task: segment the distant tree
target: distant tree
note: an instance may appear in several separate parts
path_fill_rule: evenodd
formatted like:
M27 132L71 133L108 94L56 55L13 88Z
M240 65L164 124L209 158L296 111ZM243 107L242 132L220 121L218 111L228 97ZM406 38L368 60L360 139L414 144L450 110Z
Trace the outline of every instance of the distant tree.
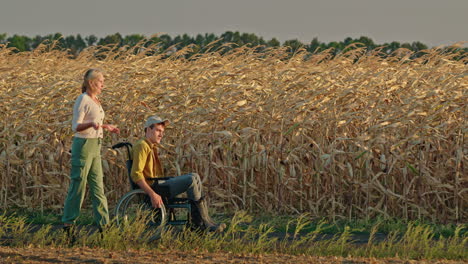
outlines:
M31 41L31 47L32 49L36 49L44 40L44 37L40 36L41 35L36 35Z
M123 46L127 45L131 47L135 46L135 45L144 39L145 39L145 36L138 34L131 34L133 35L128 35L123 38L122 43Z
M258 40L258 45L266 45L266 41L261 37L259 37Z
M82 51L82 50L86 48L86 44L84 39L82 38L80 34L79 33L76 37L75 43L75 47L78 53Z
M195 38L195 44L199 46L199 47L203 47L204 43L204 39L203 35L199 34L197 34L197 36Z
M151 50L147 49L145 49L145 54L149 55L153 55L160 52L162 48L162 42L159 36L155 35L150 38L144 43L144 47L148 48L151 47L153 48Z
M219 38L215 35L211 33L210 34L206 33L205 36L205 41L204 46L208 45L210 43L218 39Z
M232 38L232 42L233 42L239 45L239 46L243 45L242 43L241 36L240 32L236 31L235 33L234 31Z
M7 38L7 34L5 32L4 34L0 34L0 44L4 44L6 42Z
M389 54L393 53L395 51L401 47L401 44L398 42L394 41L389 44L385 46L387 46L386 53Z
M428 49L428 47L424 44L418 41L411 43L411 49L416 52L417 52Z
M369 50L375 49L376 47L376 46L372 39L368 38L370 37L361 36L360 38L355 41L356 42L358 42L364 44L367 48Z
M266 43L268 45L266 46L273 47L279 47L281 45L279 41L275 38L273 38Z
M205 33L203 36L203 43L201 46L200 52L202 53L204 52L217 50L223 43L223 41L218 41L215 43L209 46L208 45L213 42L220 39L221 38L212 33Z
M151 45L153 44L160 43L162 40L158 37L160 36L154 35L156 36L152 36L147 43L147 45Z
M224 41L226 43L234 42L233 38L234 34L232 31L227 31L221 35L221 39L222 37Z
M307 46L307 50L310 52L316 52L319 47L320 47L320 43L317 38L318 37L314 37L310 44Z
M165 50L170 47L170 46L174 44L172 40L171 36L170 36L166 34L162 34L164 35L160 35L159 38L163 49Z
M231 49L225 46L221 51L219 47L226 43L234 43L239 46L248 45L256 48L254 52L263 52L263 46L274 47L278 47L282 45L275 37L266 42L263 38L251 33L244 33L227 31L219 37L212 33L198 34L194 37L190 37L188 34L178 35L173 38L166 34L152 37L144 43L145 48L157 43L155 50L145 50L147 55L164 52L171 46L177 43L178 49L195 43L198 47L191 51L188 57L199 52L206 52L208 43L217 42L210 46L210 50L217 50L222 53ZM16 34L9 38L5 33L0 35L0 43L8 43L8 47L16 47L18 51L27 51L35 49L42 43L50 44L55 43L55 47L68 49L72 54L76 55L87 47L92 46L97 44L102 45L115 44L119 46L126 45L132 47L136 45L142 40L146 38L144 35L137 34L133 34L123 37L119 32L99 39L94 35L90 35L84 38L79 35L64 36L60 33L51 34L43 36L37 35L33 38L22 36ZM284 41L283 46L290 47L290 52L292 53L303 47L308 51L312 53L331 48L333 48L335 54L348 51L343 49L353 43L362 43L369 51L378 47L383 47L380 55L384 57L391 54L396 50L404 48L414 52L412 58L423 56L428 46L418 41L400 44L397 40L390 43L377 44L369 37L362 36L356 39L348 37L339 42L335 41L327 43L320 42L316 37L308 44L305 45L296 39ZM443 52L457 54L452 57L455 59L464 59L467 55L467 48L462 48L453 47L443 49ZM166 54L168 54L175 51L175 49Z
M176 44L178 44L178 47L181 48L182 48L194 43L195 42L188 34L184 34L181 36L176 36L172 41L173 45Z
M95 35L91 35L87 37L85 37L85 40L88 46L92 46L96 44L98 40L98 39Z
M65 37L64 42L64 47L70 49L71 52L74 53L76 52L75 45L76 40L74 36L72 35Z
M407 43L403 43L402 45L401 43L401 48L403 48L411 50L412 48L411 44Z
M194 39L187 34L183 34L182 39L181 37L182 46L187 46L195 43Z
M423 52L429 48L424 44L418 41L411 43L411 49L414 53L412 57L415 58L423 56L427 52Z
M30 50L31 39L25 36L21 36L16 34L6 40L9 42L8 47L13 47L17 48L17 52L28 51Z
M56 34L51 35L50 34L48 38L50 39L51 43L54 43L56 48L66 48L65 39L63 35L64 34L58 33L54 33Z
M353 43L354 43L354 41L351 37L347 37L347 39L346 37L343 43L345 47Z
M259 41L257 36L254 34L244 33L241 35L241 39L242 45L248 44L252 44L250 45L253 46L259 45Z
M304 46L299 40L295 39L291 40L288 40L284 42L283 46L288 47L290 47L292 53L296 52L298 49Z
M68 36L64 38L64 42L63 47L69 49L71 53L71 54L76 55L80 52L86 47L86 43L85 42L82 38L80 34L79 33L76 37L72 35Z
M182 40L182 37L179 35L177 35L172 41L172 43L177 44L181 44Z
M116 34L109 35L103 38L102 38L98 41L98 45L104 45L115 44L119 46L121 46L123 41L123 39L120 33L114 33Z
M63 34L59 33L55 33L53 36L54 41L55 40L59 40L64 38Z
M328 45L327 44L328 48L332 48L333 50L333 54L337 54L344 49L344 44L342 42L338 42L334 41L332 43L331 41Z

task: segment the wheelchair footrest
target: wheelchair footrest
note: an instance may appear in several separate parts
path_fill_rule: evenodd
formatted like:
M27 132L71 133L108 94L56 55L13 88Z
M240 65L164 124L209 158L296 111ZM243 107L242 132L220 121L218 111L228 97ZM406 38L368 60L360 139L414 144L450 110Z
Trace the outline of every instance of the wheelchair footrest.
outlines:
M188 223L188 221L186 220L177 220L173 221L168 221L167 223L171 225L184 225Z
M168 203L189 203L189 200L186 198L176 198L178 197L167 200L170 202Z
M191 209L191 205L189 204L170 204L165 206L168 208L185 208L189 210Z

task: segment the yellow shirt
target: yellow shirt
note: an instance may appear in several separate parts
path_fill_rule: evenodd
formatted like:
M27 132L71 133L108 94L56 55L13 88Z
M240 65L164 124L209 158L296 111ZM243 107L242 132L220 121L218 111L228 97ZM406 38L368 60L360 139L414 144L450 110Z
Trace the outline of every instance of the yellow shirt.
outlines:
M136 183L142 179L164 177L162 166L158 156L157 145L151 143L145 139L141 139L133 145L133 163L131 173L132 182Z

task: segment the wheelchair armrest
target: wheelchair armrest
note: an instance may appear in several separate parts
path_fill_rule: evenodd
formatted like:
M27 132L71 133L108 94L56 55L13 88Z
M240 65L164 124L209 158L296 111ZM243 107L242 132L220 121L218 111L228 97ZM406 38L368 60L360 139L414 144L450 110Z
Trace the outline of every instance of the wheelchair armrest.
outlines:
M160 177L158 178L147 178L145 179L155 181L162 180L168 180L174 177Z
M112 146L112 149L115 149L120 148L126 146L132 147L132 144L128 142L122 142L118 143Z

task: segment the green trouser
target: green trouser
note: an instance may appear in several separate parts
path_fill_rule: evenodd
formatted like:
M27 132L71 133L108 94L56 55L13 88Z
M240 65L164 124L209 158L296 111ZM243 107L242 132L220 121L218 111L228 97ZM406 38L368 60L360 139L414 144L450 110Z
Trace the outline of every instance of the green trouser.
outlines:
M71 179L70 184L65 202L62 222L69 224L73 224L80 214L80 210L84 199L86 188L86 183L89 182L89 186L95 220L98 225L103 226L109 223L109 215L107 201L104 193L102 165L100 152L102 139L98 138L82 138L74 137L72 145L71 170Z

